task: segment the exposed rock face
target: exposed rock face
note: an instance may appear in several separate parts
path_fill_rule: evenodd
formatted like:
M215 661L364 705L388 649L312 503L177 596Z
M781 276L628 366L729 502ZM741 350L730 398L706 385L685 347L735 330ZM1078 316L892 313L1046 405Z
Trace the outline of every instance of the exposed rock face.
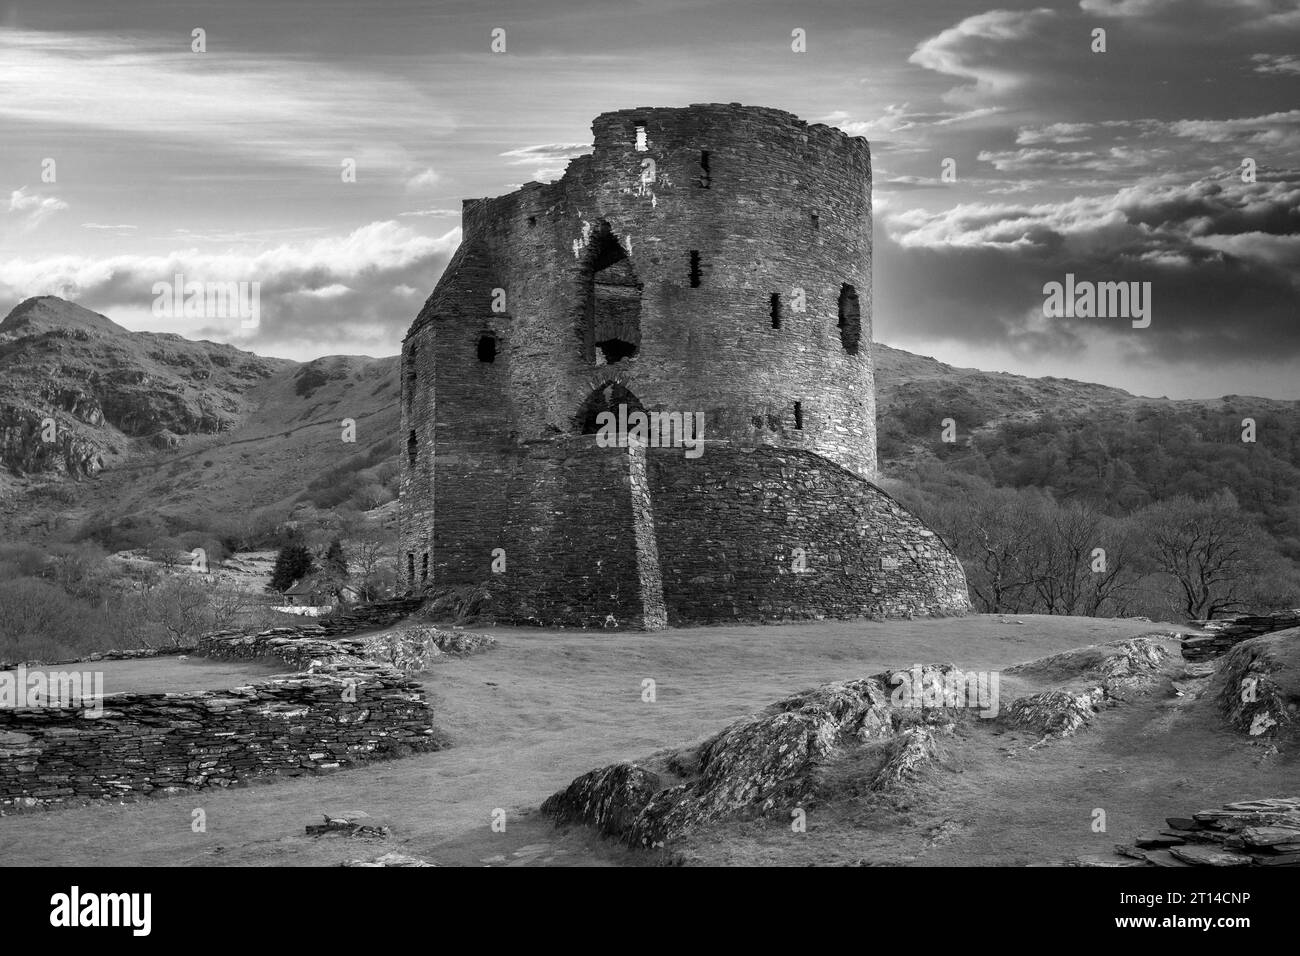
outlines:
M1139 637L1076 650L1008 668L1007 673L1052 675L1084 681L1085 686L1075 689L1058 689L1030 695L1013 701L1006 709L1003 719L1013 726L1032 731L1044 738L1069 737L1085 726L1100 709L1146 688L1161 677L1162 667L1170 658L1169 652L1152 637Z
M1238 643L1265 634L1300 626L1300 609L1293 609L1262 615L1240 615L1224 619L1192 622L1192 627L1213 632L1209 635L1192 635L1183 639L1182 654L1186 660L1196 662L1219 658Z
M251 410L243 395L252 386L293 363L259 357L225 345L188 341L176 335L130 332L105 317L53 296L22 301L0 324L0 464L20 474L55 473L77 478L97 475L111 460L127 454L137 438L146 447L171 447L183 436L218 434L235 426Z
M884 684L877 677L830 684L786 698L761 713L735 723L700 746L668 755L663 774L627 762L589 772L544 802L541 809L561 823L585 823L632 846L655 846L700 824L737 815L762 814L795 807L813 791L815 769L829 756L847 746L890 740L871 787L885 790L912 776L935 758L935 738L920 712L893 710Z
M944 738L960 725L976 727L1008 722L1048 738L1077 733L1102 703L1113 704L1150 689L1162 681L1170 655L1157 636L1115 641L1016 666L1017 672L1051 676L1078 686L1031 695L1011 703L997 721L998 701L973 692L980 687L997 689L946 663L889 671L868 678L827 684L792 696L736 722L696 747L660 753L641 764L622 762L586 773L546 800L540 809L561 824L583 823L633 847L656 847L702 824L737 817L787 812L818 795L820 771L833 759L850 756L862 760L862 792L880 796L900 789L941 762Z
M1254 737L1275 738L1292 736L1300 722L1300 627L1238 642L1225 656L1214 679L1213 692L1225 717L1236 730Z

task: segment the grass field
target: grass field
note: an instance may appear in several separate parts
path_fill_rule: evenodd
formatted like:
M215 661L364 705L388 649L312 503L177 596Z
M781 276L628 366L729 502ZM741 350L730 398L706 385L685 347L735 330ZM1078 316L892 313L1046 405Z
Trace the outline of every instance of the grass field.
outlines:
M991 670L1076 647L1143 634L1161 628L1148 622L1084 618L975 616L949 619L676 629L650 634L493 629L499 646L471 659L445 659L424 680L438 724L453 740L450 750L343 771L118 806L76 808L0 818L0 861L21 864L326 865L398 850L441 864L501 865L648 864L658 857L620 850L579 827L562 833L530 810L585 770L700 739L790 693L822 682L871 675L889 667L950 660L965 670ZM1169 694L1106 711L1079 737L1028 750L1034 740L1013 734L973 733L956 741L944 767L921 781L905 800L873 806L847 797L809 815L808 833L794 835L783 820L720 824L698 831L674 849L696 862L1015 864L1056 862L1072 854L1103 851L1176 815L1231 800L1300 790L1294 759L1285 755L1261 760L1261 749L1220 728L1207 703ZM305 824L349 811L394 828L388 841L304 836ZM144 687L173 669L166 679L206 681L212 672L180 662L140 661L137 676L118 675L123 686ZM1090 826L1097 807L1108 811L1108 833L1094 833ZM508 811L505 833L493 833L490 824L496 807ZM191 810L206 811L207 832L191 832ZM642 702L644 679L656 681L657 701ZM229 665L244 683L253 670ZM851 778L852 766L830 769Z

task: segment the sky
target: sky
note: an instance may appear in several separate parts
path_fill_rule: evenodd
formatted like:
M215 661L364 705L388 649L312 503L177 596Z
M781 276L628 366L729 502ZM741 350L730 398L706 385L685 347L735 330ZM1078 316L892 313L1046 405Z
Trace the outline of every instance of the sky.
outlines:
M148 0L0 3L0 316L29 295L60 294L135 330L166 331L300 360L336 353L391 355L458 244L461 199L505 194L525 182L558 179L569 159L590 150L592 118L607 110L722 101L776 107L869 139L874 160L874 339L959 366L1088 380L1169 398L1244 394L1300 399L1300 0L1079 0L1051 5L919 0L600 0L303 2ZM259 322L158 313L154 285L183 280L260 282ZM1149 290L1150 320L1045 314L1046 285L1075 282L1128 282ZM504 30L505 52L493 52L493 30Z

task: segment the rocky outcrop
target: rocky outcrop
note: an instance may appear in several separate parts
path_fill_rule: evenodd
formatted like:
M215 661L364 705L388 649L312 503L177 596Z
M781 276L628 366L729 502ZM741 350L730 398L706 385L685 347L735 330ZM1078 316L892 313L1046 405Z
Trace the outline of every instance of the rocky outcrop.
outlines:
M1271 739L1294 736L1300 717L1300 627L1240 642L1230 650L1220 665L1213 682L1212 691L1224 716L1234 729L1251 736Z
M1300 609L1291 609L1263 615L1241 615L1223 619L1192 622L1191 626L1211 633L1207 635L1189 635L1182 640L1182 653L1185 660L1196 662L1217 659L1243 641L1276 631L1300 627Z
M541 809L559 824L585 824L632 847L655 847L709 822L789 811L818 796L823 767L842 758L856 760L863 776L861 792L879 798L906 788L941 762L945 737L962 724L989 725L1008 722L1045 738L1076 733L1102 704L1114 705L1164 681L1170 654L1157 634L1090 647L1017 666L1019 674L1046 676L1075 685L1015 700L998 721L998 684L989 673L965 673L948 663L888 671L863 679L831 683L789 697L752 716L741 719L696 747L663 752L641 763L622 762L585 773L543 803Z
M880 766L871 787L885 790L911 777L933 761L937 748L925 711L892 709L886 683L878 677L829 684L786 698L761 713L735 723L696 748L677 751L660 758L662 772L632 763L617 764L585 774L543 803L541 810L560 823L584 823L631 846L654 847L703 823L736 816L757 815L796 807L815 790L817 768L831 755L846 748L889 741L880 751Z
M1078 732L1103 708L1144 690L1163 677L1163 668L1171 656L1155 635L1138 637L1071 651L1008 668L1006 673L1030 676L1050 676L1082 682L1082 686L1041 692L1014 700L1005 710L1003 720L1012 726L1033 732L1045 739L1069 736Z

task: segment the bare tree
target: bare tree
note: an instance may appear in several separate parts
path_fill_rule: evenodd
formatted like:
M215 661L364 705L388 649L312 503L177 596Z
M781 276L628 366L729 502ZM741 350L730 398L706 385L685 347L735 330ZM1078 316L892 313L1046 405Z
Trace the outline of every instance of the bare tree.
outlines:
M1151 505L1136 517L1147 541L1147 556L1153 570L1168 575L1174 583L1177 609L1191 620L1210 619L1219 614L1250 609L1257 596L1256 577L1275 572L1280 559L1267 537L1241 509L1232 493L1226 490L1202 502L1183 495Z

